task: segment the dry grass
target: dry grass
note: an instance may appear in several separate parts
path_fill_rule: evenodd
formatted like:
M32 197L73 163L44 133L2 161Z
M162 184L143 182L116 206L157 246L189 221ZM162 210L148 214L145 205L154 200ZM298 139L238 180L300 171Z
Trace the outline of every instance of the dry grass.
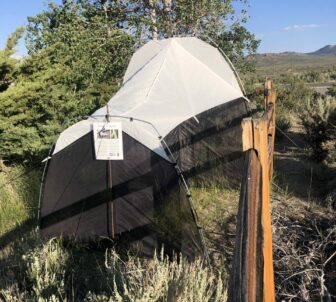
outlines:
M295 197L288 195L284 195L279 192L275 192L272 197L273 201L273 247L277 296L280 301L333 301L336 295L335 287L336 273L336 216L334 212L330 211L316 203L307 203Z
M234 247L236 220L236 215L238 210L239 192L238 190L226 189L214 187L193 187L192 192L200 222L203 227L205 236L206 244L208 248L211 260L213 266L221 272L225 281L228 282L228 275Z
M3 167L0 173L0 236L21 225L26 220L36 216L38 208L38 199L40 179L40 173L33 170L28 170L19 165L11 168L7 168ZM1 240L0 245L1 247Z

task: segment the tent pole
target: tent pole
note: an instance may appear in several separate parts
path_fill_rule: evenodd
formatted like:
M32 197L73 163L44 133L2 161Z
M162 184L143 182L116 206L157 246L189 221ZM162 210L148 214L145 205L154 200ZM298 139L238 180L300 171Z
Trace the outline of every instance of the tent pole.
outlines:
M180 167L179 167L175 158L167 143L160 134L156 127L152 123L145 120L130 117L114 115L110 115L108 105L107 108L107 113L105 117L108 122L111 117L121 118L128 119L134 121L138 121L150 125L154 130L157 133L160 143L167 154L168 158L171 158L171 160L174 164L174 166L181 180L186 193L191 210L194 221L197 227L201 242L205 258L208 263L209 267L211 267L210 257L205 243L204 236L202 228L199 223L193 200L192 200L190 191L187 183L183 175ZM101 115L97 115L97 117L99 116Z
M109 194L109 198L107 204L107 229L108 236L110 236L113 240L115 237L115 207L113 199L112 189L113 185L112 176L112 161L108 159L107 164L107 189ZM107 103L106 108L106 120L108 124L110 121L109 108Z
M181 169L177 163L177 162L174 156L165 140L160 136L159 135L160 143L161 143L164 150L166 150L167 149L172 160L175 163L174 166L181 180L186 193L190 208L191 208L192 215L198 231L200 238L205 258L208 263L208 264L211 269L211 264L209 255L205 242L204 234L203 233L203 229L200 225L198 219L197 213L194 204L189 187L184 177Z

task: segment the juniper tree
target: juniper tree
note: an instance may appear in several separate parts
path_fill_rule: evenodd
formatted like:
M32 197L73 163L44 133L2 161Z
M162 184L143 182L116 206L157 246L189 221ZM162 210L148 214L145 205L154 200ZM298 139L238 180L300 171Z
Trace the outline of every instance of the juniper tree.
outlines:
M0 50L0 92L5 90L13 83L14 77L15 72L18 65L18 60L13 57L18 42L21 37L23 32L23 27L19 27L14 33L10 35L7 41L5 48L2 50Z

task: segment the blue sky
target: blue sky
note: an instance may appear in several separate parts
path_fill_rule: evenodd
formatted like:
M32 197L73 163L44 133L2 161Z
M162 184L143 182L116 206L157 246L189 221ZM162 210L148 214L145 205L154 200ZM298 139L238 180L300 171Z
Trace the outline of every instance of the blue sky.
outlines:
M328 44L336 44L336 0L249 0L249 5L248 12L250 16L247 27L252 33L256 34L258 38L262 40L259 50L260 53L269 52L296 51L301 52L308 52L313 51ZM48 0L1 0L0 13L0 48L3 48L8 35L17 27L27 23L27 16L35 15L47 6ZM19 45L19 54L24 54L26 53L23 41Z
M46 0L0 0L0 49L3 48L6 42L8 35L14 31L18 27L27 24L27 17L36 15L36 14L44 9L50 1ZM24 46L24 41L21 41L18 51L21 56L27 53ZM53 2L59 3L62 1L58 0Z
M328 44L336 44L336 0L250 0L250 7L248 11L250 19L247 25L248 29L255 34L262 40L259 50L260 53L269 52L296 51L303 52L308 52L316 50Z

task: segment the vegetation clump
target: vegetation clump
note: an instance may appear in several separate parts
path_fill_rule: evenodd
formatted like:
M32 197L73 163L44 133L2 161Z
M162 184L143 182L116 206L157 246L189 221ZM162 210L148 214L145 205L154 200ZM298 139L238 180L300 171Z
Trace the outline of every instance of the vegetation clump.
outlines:
M334 84L329 88L328 89L327 94L333 97L336 97L336 84Z
M145 302L158 301L196 301L200 302L207 301L226 302L226 288L222 281L221 275L213 273L202 260L197 259L191 263L181 256L177 256L172 260L165 256L163 251L151 259L143 259L129 255L122 257L113 249L99 250L86 250L85 246L68 246L60 240L52 239L44 244L32 235L31 242L22 242L13 258L19 266L18 268L5 268L0 271L7 284L0 284L0 296L7 301L71 301L75 300L88 301L141 301Z
M300 114L301 121L305 132L305 138L311 150L313 159L319 161L325 160L330 163L335 162L336 138L336 99L332 97L327 97L325 98L319 98L315 100L308 100Z

